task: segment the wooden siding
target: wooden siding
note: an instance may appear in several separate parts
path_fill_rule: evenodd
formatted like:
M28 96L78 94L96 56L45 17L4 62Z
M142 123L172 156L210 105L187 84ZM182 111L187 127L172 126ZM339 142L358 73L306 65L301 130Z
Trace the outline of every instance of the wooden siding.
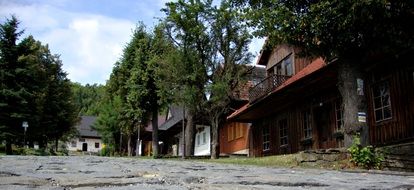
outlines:
M287 56L292 53L293 53L294 49L287 45L281 45L276 48L273 49L268 61L266 65L266 70L270 69L272 67L281 61Z
M294 60L295 73L296 73L300 71L306 67L307 66L314 61L314 59L304 58L297 55L296 54Z
M294 63L293 67L294 73L296 73L300 71L312 62L312 61L316 59L313 59L305 57L299 55L301 49L297 48L293 48L287 45L280 45L272 50L271 55L270 55L266 65L266 70L268 70L281 61L289 55L293 53L294 57L293 58L293 63Z
M414 67L408 64L403 62L404 63L397 63L380 65L370 71L370 76L368 81L369 87L367 88L368 116L368 122L370 127L369 134L371 144L380 146L382 145L395 144L401 142L414 140ZM373 106L373 94L372 87L376 82L380 82L385 81L389 82L392 114L392 118L384 121L378 122L375 121Z
M220 128L220 154L224 155L233 154L236 152L243 150L249 149L249 138L250 124L246 123L230 122L225 124L224 125L224 126ZM242 131L243 133L241 137L236 137L233 139L229 141L228 135L229 127L234 126L235 126L238 125L242 127Z
M249 153L254 156L264 156L271 155L295 153L302 150L311 149L322 149L339 147L343 147L342 139L334 136L336 129L335 110L334 105L338 98L339 93L334 87L325 91L311 95L305 96L300 100L281 111L276 113L269 117L255 121L252 125L252 147ZM304 139L303 112L307 110L310 110L312 117L312 138L309 140ZM280 121L284 120L286 118L288 129L288 147L280 147ZM264 127L270 127L270 149L267 151L263 151L263 142L262 133ZM324 122L321 122L321 114L317 113L323 113Z

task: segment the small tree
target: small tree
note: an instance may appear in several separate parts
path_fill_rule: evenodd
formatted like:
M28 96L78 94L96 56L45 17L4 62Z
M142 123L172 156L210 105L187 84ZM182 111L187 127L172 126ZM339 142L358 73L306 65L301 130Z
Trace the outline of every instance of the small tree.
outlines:
M185 107L186 111L185 144L185 156L193 155L194 147L194 119L197 112L201 110L201 106L206 99L204 90L207 80L207 66L211 60L213 50L209 35L206 26L208 18L209 9L211 6L211 1L188 1L180 0L177 2L171 2L166 4L166 8L163 9L166 15L165 21L167 33L177 48L177 51L173 52L167 56L168 64L163 64L163 76L167 77L164 86L169 88L174 98L175 102Z

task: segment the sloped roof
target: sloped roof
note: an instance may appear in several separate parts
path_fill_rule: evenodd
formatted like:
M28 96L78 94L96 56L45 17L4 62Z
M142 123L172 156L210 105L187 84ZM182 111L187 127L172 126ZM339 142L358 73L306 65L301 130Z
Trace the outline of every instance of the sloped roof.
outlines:
M169 113L171 113L171 117L170 117L163 123L161 124L160 122L159 130L167 130L176 124L183 120L183 108L179 106L173 105L172 105L167 109L169 109Z
M166 116L164 115L158 115L158 126L160 127L161 124L165 123L166 119ZM150 132L154 131L153 130L152 125L152 119L150 119L147 124L145 128L145 131Z
M80 122L76 127L78 130L81 137L91 137L100 138L101 136L96 130L92 129L92 127L95 122L97 118L98 117L92 116L81 116L81 120Z
M305 78L315 72L327 66L325 62L324 62L322 58L319 58L315 60L310 64L287 80L278 87L271 92L266 96L265 96L254 103L252 104L248 103L243 106L239 109L234 112L229 116L228 115L227 119L233 119L237 117L252 108L252 106L268 98L272 95L289 86L299 81L300 80Z

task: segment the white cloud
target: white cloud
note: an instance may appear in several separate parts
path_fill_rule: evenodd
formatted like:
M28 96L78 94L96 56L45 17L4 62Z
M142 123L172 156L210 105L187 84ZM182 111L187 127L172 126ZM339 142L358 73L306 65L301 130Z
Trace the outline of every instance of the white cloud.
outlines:
M256 64L257 62L257 60L260 54L260 50L262 49L265 39L263 38L254 38L251 43L249 47L249 51L253 54L254 58L254 61L253 59L252 64Z
M0 10L0 16L3 18L15 14L21 22L21 27L25 29L26 34L32 34L37 39L48 44L52 53L60 54L63 64L63 69L68 72L68 76L72 81L79 82L83 84L90 83L97 83L104 84L109 77L111 71L114 64L119 58L122 52L123 46L129 41L134 23L128 20L112 18L100 15L76 13L63 10L47 5L2 3Z
M25 30L26 35L32 34L36 39L48 44L52 53L60 54L63 64L63 68L68 74L68 78L75 82L79 82L83 84L90 83L98 83L103 84L108 80L114 64L121 56L124 45L130 40L132 31L135 26L136 21L143 20L149 25L156 23L154 17L164 15L159 11L169 0L160 0L154 1L148 0L138 1L127 5L132 9L136 9L133 14L137 16L136 20L132 20L114 18L100 14L91 14L66 10L65 7L70 3L74 3L73 0L68 1L66 0L53 1L53 4L42 1L27 2L23 1L8 1L0 0L0 21L4 21L4 18L8 17L12 14L15 14L21 22L21 28ZM263 39L254 39L251 44L249 49L256 57L252 64L256 63L257 57L264 41Z

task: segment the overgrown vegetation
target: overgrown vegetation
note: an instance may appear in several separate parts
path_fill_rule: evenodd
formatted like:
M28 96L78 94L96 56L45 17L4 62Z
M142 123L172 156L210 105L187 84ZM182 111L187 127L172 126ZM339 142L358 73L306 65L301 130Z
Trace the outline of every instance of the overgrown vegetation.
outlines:
M373 147L371 146L367 146L363 147L361 144L359 135L357 134L358 135L354 135L352 146L348 149L351 155L350 161L354 163L356 165L363 168L368 169L372 168L379 169L381 168L381 164L383 160L384 162L384 157L383 153L382 153Z

